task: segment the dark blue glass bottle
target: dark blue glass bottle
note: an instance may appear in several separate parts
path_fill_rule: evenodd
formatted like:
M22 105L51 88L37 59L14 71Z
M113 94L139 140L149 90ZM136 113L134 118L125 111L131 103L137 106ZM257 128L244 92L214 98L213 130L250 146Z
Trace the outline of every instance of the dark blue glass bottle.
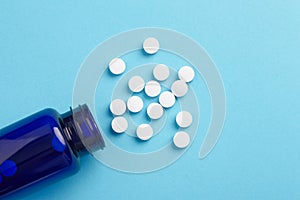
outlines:
M52 109L46 109L0 130L0 198L21 188L26 187L34 183L54 176L58 176L61 174L65 174L69 175L75 173L79 168L79 157L87 152L91 153L100 149L103 149L105 145L103 139L87 105L82 105L61 115L56 111Z

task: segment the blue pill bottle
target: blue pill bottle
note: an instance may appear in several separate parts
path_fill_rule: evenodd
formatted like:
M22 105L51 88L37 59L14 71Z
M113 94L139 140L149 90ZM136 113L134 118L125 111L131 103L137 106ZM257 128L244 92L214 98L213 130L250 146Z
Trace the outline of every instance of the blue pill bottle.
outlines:
M46 179L68 176L77 172L79 168L79 159L82 155L100 150L104 148L105 144L103 139L92 115L87 105L79 105L78 107L60 115L55 109L46 109L39 112L0 130L0 198L20 189L29 186Z

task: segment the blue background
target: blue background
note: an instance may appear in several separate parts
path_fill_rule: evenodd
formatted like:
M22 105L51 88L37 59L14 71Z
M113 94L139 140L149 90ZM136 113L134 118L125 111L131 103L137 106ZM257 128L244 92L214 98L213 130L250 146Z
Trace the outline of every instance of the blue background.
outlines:
M46 107L55 107L62 113L71 105L73 84L80 65L84 59L95 46L109 37L123 31L137 27L154 26L169 28L185 33L200 43L208 52L217 65L224 80L227 96L227 117L223 133L213 152L204 160L197 160L199 147L202 141L198 136L189 150L178 162L163 170L147 174L135 175L118 172L102 165L91 157L83 158L80 172L74 176L55 183L24 196L20 194L16 198L23 199L189 199L300 199L300 133L300 83L299 79L300 69L299 51L300 43L300 2L271 0L267 1L192 1L188 2L178 1L163 1L154 0L146 2L140 1L90 1L86 3L78 1L25 1L11 1L1 0L0 6L0 94L0 126L3 127L20 118Z

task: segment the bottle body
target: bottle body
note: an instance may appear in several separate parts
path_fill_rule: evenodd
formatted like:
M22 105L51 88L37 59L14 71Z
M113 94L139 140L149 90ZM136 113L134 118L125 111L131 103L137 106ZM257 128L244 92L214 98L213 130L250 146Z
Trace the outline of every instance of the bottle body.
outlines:
M30 185L41 180L61 174L72 174L79 170L79 161L80 151L83 151L84 147L77 133L72 111L65 114L65 116L60 115L59 113L52 109L46 109L0 130L0 196L10 193L19 189ZM70 121L67 124L65 120Z

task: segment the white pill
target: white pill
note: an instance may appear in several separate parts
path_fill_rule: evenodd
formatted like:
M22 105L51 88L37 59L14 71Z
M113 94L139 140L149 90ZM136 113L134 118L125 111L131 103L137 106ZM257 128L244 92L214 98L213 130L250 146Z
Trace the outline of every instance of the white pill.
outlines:
M146 53L150 54L154 54L158 51L160 46L159 42L156 38L151 37L147 38L146 40L144 40L143 44L143 48Z
M155 66L153 70L153 74L156 80L160 81L164 81L165 80L169 77L170 73L168 66L167 66L163 64L159 64Z
M161 87L159 83L156 81L150 81L146 83L145 89L145 93L150 97L155 97L159 95L161 91Z
M143 90L145 85L145 83L142 77L138 76L134 76L129 80L128 84L129 88L132 92L139 92Z
M133 96L129 98L127 102L127 106L128 110L134 113L136 113L141 111L143 107L143 102L141 98L137 96Z
M185 81L181 80L178 80L176 81L172 84L171 89L172 93L177 97L183 97L188 91L188 86Z
M116 99L112 101L110 105L110 112L111 110L112 114L117 115L122 115L124 114L126 110L126 106L125 102L121 99Z
M183 66L183 67L179 69L178 74L179 79L180 79L188 83L189 82L190 82L194 79L195 73L193 69L191 67L187 66Z
M179 112L176 116L176 122L178 125L179 126L183 128L187 128L188 127L192 124L193 120L193 118L191 114L189 112L185 111L183 111Z
M185 133L187 132L180 131L176 133L173 138L173 143L174 143L176 147L181 148L185 148L189 145L190 141L190 137L189 134Z
M112 128L114 132L118 133L122 133L126 131L128 127L128 123L126 119L123 117L119 117L121 116L117 117L116 117L112 120L111 125Z
M151 103L147 108L147 112L148 116L152 119L157 119L161 118L164 112L164 110L162 106L160 104L156 103Z
M174 94L168 91L166 91L162 93L161 94L159 97L159 102L164 108L168 108L172 107L175 103L176 100Z
M115 58L111 60L109 64L109 69L111 72L112 73L116 75L122 74L125 70L126 69L126 65L124 61L122 59L118 58Z
M137 137L142 140L149 140L153 135L153 131L152 127L148 124L142 124L139 126L138 127L136 131Z

